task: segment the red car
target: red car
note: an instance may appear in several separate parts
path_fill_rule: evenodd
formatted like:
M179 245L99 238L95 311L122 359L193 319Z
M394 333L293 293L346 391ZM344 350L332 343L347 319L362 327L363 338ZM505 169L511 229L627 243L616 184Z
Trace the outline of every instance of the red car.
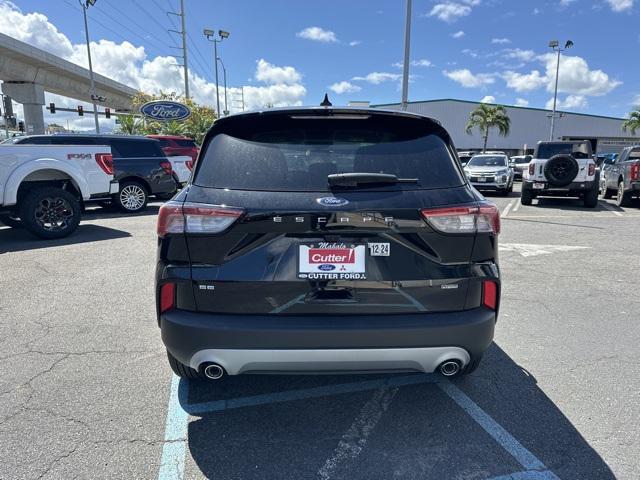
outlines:
M147 137L158 140L163 151L168 157L173 156L190 156L192 160L187 162L186 161L187 167L191 170L195 161L196 161L199 150L194 140L188 137L172 135L147 135Z

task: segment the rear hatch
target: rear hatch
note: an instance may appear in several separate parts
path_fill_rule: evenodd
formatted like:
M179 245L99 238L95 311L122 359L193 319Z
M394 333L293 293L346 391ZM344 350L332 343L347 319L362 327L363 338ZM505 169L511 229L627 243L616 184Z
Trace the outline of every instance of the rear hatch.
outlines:
M358 315L457 311L480 306L482 286L477 261L494 262L497 212L466 185L460 166L455 162L448 135L437 123L423 118L389 114L341 114L323 115L270 113L218 122L206 138L203 153L183 205L168 206L183 216L186 241L191 266L192 288L196 311L227 314ZM173 221L161 213L161 224L169 225Z

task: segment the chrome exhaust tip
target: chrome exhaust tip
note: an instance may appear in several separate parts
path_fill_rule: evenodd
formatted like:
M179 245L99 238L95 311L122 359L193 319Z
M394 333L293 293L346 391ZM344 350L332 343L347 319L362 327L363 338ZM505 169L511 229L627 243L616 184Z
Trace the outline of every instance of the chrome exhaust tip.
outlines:
M217 380L223 377L224 373L224 368L217 364L209 364L204 367L203 372L205 376L209 379L213 380Z
M447 360L441 364L438 368L439 371L443 376L450 377L457 375L461 370L461 363L457 360Z

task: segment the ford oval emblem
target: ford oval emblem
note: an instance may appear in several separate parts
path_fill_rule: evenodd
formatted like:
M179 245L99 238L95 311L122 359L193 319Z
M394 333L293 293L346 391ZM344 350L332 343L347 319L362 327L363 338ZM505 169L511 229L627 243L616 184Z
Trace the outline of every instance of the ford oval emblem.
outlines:
M148 118L158 121L174 121L185 120L191 115L191 111L189 107L181 103L165 100L160 100L156 101L151 101L146 103L140 107L141 114Z
M336 267L333 265L327 264L323 264L318 266L318 269L322 271L331 271L335 269Z
M319 198L315 201L321 205L329 207L343 206L348 204L350 202L349 201L343 198L337 197L321 197L323 198Z

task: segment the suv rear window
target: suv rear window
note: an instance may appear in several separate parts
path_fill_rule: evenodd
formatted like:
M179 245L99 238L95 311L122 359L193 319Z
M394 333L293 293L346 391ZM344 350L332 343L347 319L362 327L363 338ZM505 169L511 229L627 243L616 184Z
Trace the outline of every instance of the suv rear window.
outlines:
M464 181L437 126L414 118L366 115L361 118L311 118L286 116L257 119L235 119L236 128L231 127L209 139L194 182L198 186L247 190L282 191L329 191L327 176L336 173L383 173L395 175L399 178L417 178L418 184L393 184L385 186L360 186L359 190L381 189L390 190L443 188L461 186Z
M130 140L122 139L116 140L114 139L109 141L114 158L129 158L148 157L155 158L162 157L165 155L160 148L160 144L154 140L144 141L146 140Z
M569 154L578 159L582 159L591 157L591 147L589 142L583 142L579 143L542 143L538 145L538 150L536 154L536 158L543 159L549 159L554 156L560 154Z

